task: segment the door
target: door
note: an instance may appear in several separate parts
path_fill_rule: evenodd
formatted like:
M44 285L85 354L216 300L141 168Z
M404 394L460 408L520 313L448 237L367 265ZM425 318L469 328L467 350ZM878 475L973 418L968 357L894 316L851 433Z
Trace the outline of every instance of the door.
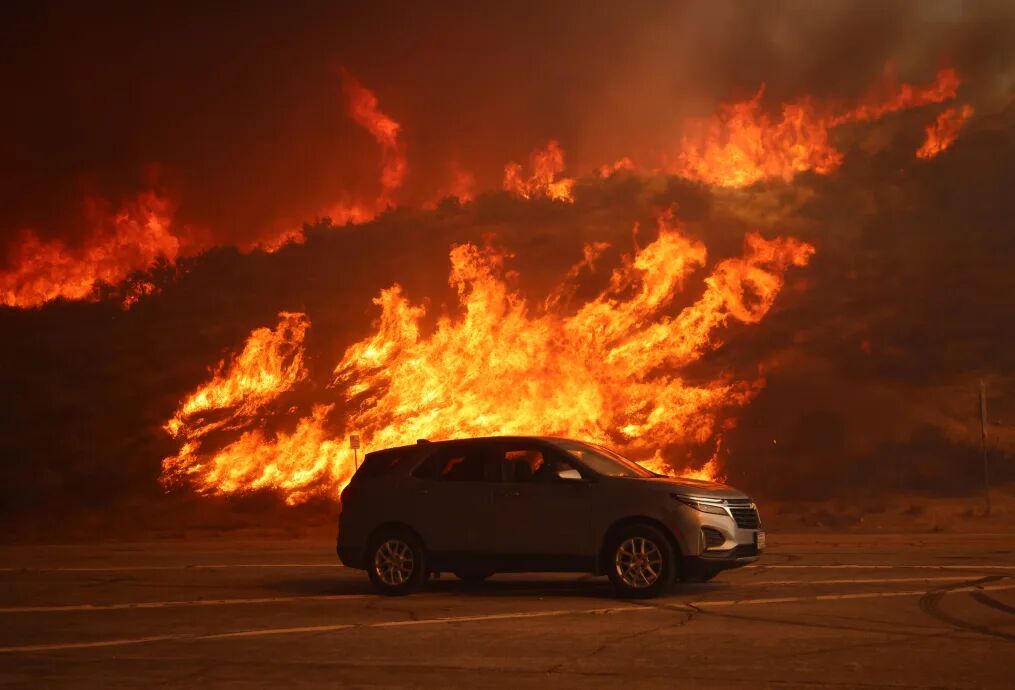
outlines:
M504 442L492 451L501 468L502 482L494 487L492 510L497 527L495 536L497 553L509 556L564 557L581 557L594 556L596 551L592 513L596 484L588 478L582 477L577 467L571 464L564 454L547 444L532 441ZM546 558L544 565L553 568L553 558ZM533 568L539 567L539 558L533 561Z
M409 525L419 533L432 557L439 562L469 553L489 552L490 544L483 536L492 530L492 491L500 479L500 469L491 463L491 459L480 444L461 443L440 446L416 468L409 482L406 499L410 506Z

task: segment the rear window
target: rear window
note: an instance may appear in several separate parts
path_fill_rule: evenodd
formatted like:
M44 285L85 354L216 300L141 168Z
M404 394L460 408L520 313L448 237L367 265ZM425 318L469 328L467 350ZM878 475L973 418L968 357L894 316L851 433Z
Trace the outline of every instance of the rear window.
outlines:
M367 454L361 466L354 476L356 480L377 478L391 473L412 458L412 451L404 449L380 451Z
M482 446L461 444L438 449L418 466L412 475L416 478L443 481L495 482L500 480L500 467L496 460Z

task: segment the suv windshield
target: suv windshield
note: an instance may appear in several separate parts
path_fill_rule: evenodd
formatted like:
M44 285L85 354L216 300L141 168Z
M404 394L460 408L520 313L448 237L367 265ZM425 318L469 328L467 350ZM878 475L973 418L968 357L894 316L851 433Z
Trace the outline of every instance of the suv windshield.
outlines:
M643 467L603 447L575 441L553 441L556 445L578 459L590 469L599 474L612 477L652 477L656 475Z

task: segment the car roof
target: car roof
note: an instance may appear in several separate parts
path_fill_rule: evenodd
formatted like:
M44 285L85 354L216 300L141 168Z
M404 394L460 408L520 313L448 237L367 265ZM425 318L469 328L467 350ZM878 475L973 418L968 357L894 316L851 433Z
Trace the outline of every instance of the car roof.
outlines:
M586 442L564 437L516 435L505 435L501 436L471 437L430 441L426 440L412 444L375 450L366 454L383 453L398 451L414 450L459 444L489 442L536 441L547 442L551 443L565 441L582 443Z

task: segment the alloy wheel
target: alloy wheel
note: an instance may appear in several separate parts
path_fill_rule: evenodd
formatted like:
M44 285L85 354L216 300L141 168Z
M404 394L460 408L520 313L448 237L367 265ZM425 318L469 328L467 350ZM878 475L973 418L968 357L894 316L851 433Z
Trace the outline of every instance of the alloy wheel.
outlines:
M384 584L393 587L399 587L409 580L413 573L415 566L415 560L411 546L401 539L391 538L381 544L375 553L374 562L374 568L377 575Z
M640 536L634 536L622 542L615 552L615 566L617 574L625 585L637 589L647 589L657 582L662 573L663 563L663 556L661 551L654 541Z

